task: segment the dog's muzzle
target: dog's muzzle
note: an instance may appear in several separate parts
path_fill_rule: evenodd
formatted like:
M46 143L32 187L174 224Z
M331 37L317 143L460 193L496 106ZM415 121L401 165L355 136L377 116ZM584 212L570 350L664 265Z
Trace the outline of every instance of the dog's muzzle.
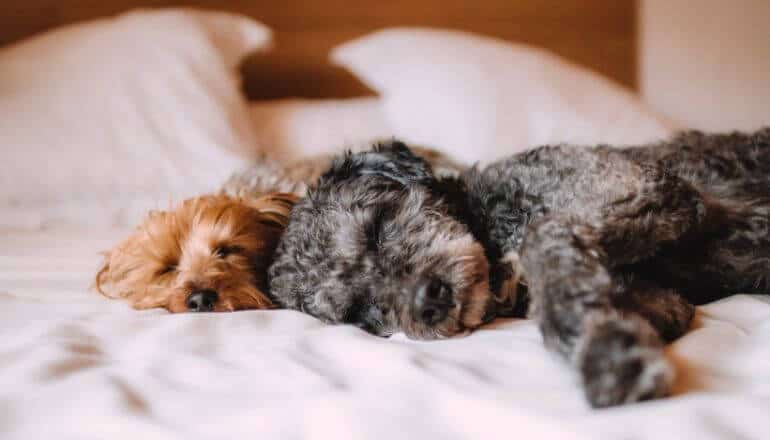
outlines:
M190 293L186 300L186 305L189 311L194 312L209 312L214 310L215 303L218 299L218 295L216 291L209 289L198 289Z
M445 320L449 312L454 305L451 289L439 279L428 279L418 283L416 288L414 297L411 306L412 316L414 320L430 326L435 325Z

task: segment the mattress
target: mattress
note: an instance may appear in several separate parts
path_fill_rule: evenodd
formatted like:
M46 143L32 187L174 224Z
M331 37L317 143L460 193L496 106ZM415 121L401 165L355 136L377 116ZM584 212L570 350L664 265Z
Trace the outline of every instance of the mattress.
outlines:
M446 439L522 437L527 438L641 439L680 438L767 438L770 425L770 303L766 297L738 295L699 308L691 331L672 345L668 353L681 368L674 396L663 400L598 411L586 406L576 377L562 361L545 350L535 325L529 320L502 320L462 338L427 342L411 341L400 335L384 340L349 326L328 326L295 311L249 311L220 314L169 314L161 310L136 312L121 302L103 299L90 288L100 252L125 235L126 229L66 228L0 232L0 437L4 439L62 438L208 439L213 438L365 438L380 439L433 437Z

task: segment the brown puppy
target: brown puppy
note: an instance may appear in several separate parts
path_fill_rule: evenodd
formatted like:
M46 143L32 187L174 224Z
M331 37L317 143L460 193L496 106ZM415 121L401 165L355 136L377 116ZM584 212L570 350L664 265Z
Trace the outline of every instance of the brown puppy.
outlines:
M281 234L287 225L289 212L297 197L291 194L273 193L256 198L241 198L224 195L210 195L185 200L173 211L152 211L134 233L106 254L104 262L96 277L96 289L106 297L128 300L135 309L162 307L172 312L232 311L246 309L271 308L272 304L266 295L266 272Z

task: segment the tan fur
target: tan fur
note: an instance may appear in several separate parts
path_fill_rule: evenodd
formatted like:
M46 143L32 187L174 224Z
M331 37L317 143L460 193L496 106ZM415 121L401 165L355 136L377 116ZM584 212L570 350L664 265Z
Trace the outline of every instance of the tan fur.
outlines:
M223 195L202 196L184 201L173 211L152 211L134 233L106 254L104 262L95 279L96 289L105 296L127 300L136 309L161 307L173 312L187 312L186 298L195 289L212 289L219 295L213 311L227 311L273 307L266 294L266 273L281 234L287 225L289 212L297 197L292 194L276 193L256 198L236 198Z

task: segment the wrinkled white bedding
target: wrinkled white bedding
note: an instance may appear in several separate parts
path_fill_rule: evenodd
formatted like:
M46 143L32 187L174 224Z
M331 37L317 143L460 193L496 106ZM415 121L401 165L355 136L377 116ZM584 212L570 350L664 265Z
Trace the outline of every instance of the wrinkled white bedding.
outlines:
M683 367L675 398L603 411L592 411L585 406L575 378L561 361L544 350L534 324L521 320L501 322L462 338L438 342L414 342L399 335L383 340L347 326L331 327L293 311L253 311L228 314L170 315L162 311L135 312L120 302L103 299L88 289L101 251L125 235L125 230L56 229L33 232L0 232L0 439L70 438L185 439L230 438L368 438L395 439L428 436L445 439L476 438L681 438L767 438L770 428L770 302L765 298L740 295L700 308L694 330L673 345L669 353Z
M682 372L674 398L602 411L587 409L574 375L543 348L535 325L523 320L502 321L463 338L437 342L416 342L399 335L383 340L347 326L331 327L293 311L253 311L228 314L170 315L161 310L137 312L120 302L104 299L89 289L102 252L118 242L148 209L171 206L166 194L176 181L184 194L213 189L232 167L247 163L230 152L263 150L286 161L394 132L378 100L366 99L338 103L293 101L255 106L249 114L226 67L246 49L263 46L269 34L264 27L239 17L186 11L139 13L67 31L72 39L45 37L3 54L19 69L2 72L18 81L3 98L7 142L0 147L4 162L0 225L0 439L119 439L362 438L399 439L558 438L593 439L730 438L767 439L770 434L770 300L740 295L700 308L693 330L669 350ZM571 132L573 128L538 107L532 117ZM431 145L460 158L462 153L439 143ZM430 104L407 88L403 95ZM478 107L453 104L465 114ZM151 64L125 55L150 56ZM453 128L479 128L485 125L463 124ZM420 106L395 109L401 115ZM442 135L445 124L430 132ZM533 89L526 82L515 91Z

